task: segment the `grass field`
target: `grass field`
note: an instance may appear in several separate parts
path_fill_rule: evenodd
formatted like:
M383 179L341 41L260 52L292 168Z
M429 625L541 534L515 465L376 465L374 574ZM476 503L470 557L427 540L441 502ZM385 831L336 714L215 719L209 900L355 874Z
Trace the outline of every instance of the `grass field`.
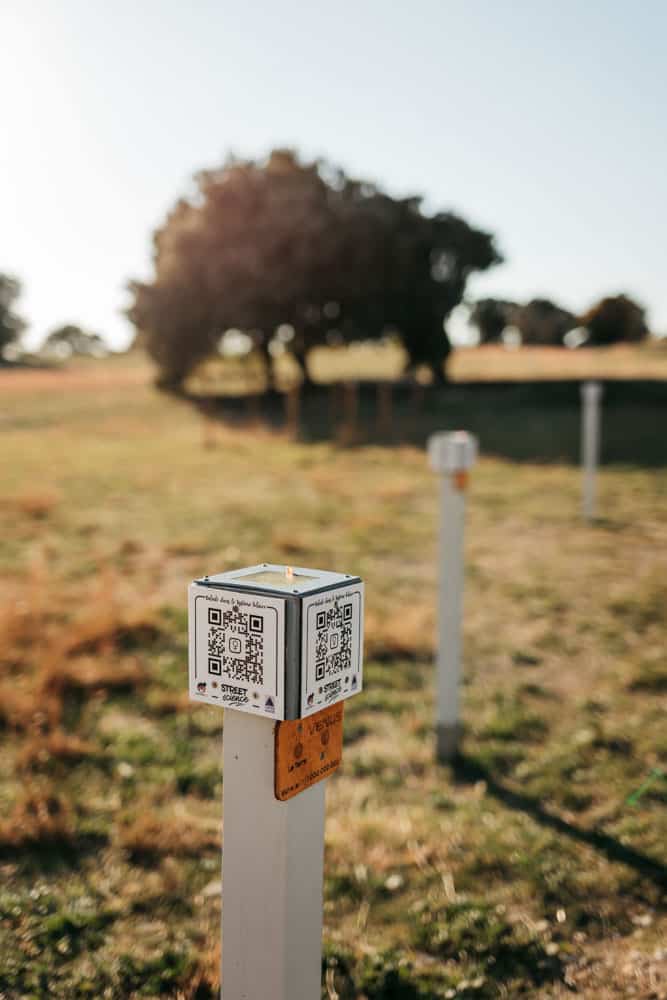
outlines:
M217 997L218 993L222 718L218 710L189 705L186 696L186 584L197 575L267 560L358 572L367 582L366 690L347 705L344 767L328 781L323 996L329 1000L524 997L667 998L667 809L666 756L667 457L663 459L665 407L660 400L625 406L619 396L605 422L607 464L599 476L600 519L589 527L579 519L579 477L576 465L577 393L564 394L545 414L534 394L515 410L453 389L428 399L415 418L409 396L397 407L392 445L373 440L345 449L318 433L299 443L256 422L235 427L206 421L189 405L153 391L144 368L121 360L60 373L16 372L0 376L3 483L0 500L0 998ZM434 765L432 732L437 484L426 463L422 442L431 428L457 426L462 418L481 435L484 454L470 481L466 548L464 753L453 768ZM614 374L634 378L659 377L665 354L627 353ZM544 377L523 355L518 369L496 378ZM596 374L577 359L578 371L558 371L561 378ZM637 465L630 442L649 442Z

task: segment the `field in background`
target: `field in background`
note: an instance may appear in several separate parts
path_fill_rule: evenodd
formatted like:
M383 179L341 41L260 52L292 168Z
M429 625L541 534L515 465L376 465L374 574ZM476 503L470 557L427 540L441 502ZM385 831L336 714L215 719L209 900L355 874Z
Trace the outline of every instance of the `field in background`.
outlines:
M457 402L435 402L414 418L407 403L397 414L396 441L342 449L326 438L298 444L260 425L229 428L150 388L145 366L118 359L59 373L17 372L0 376L3 471L0 519L0 997L216 997L220 878L221 715L186 701L186 583L195 576L264 560L358 572L368 582L367 690L347 707L344 768L329 781L325 896L326 998L382 1000L507 997L662 997L667 992L664 905L667 886L665 742L666 465L608 465L600 476L600 522L589 528L578 519L579 477L571 456L577 429L577 396L542 415L534 399L519 413L486 406L503 442L474 471L469 494L465 636L465 755L455 768L434 766L431 741L437 491L420 445L431 425L448 426ZM666 377L665 352L656 349L595 353L596 370L558 371L558 378L609 374L620 356L624 377ZM619 408L612 422L616 441L659 435L664 406ZM451 370L489 358L515 371L465 373L471 379L519 377L524 352L456 351ZM535 445L509 460L509 441L523 436ZM532 458L546 439L555 442L548 466ZM557 352L563 364L584 365L585 352ZM655 780L633 805L627 799L652 774Z
M448 372L452 381L557 380L594 378L605 379L667 379L667 338L638 345L620 345L609 348L571 350L535 347L511 349L493 345L473 348L456 348L450 357ZM74 359L61 369L41 370L0 370L0 392L20 392L50 386L52 375L58 374L61 388L90 388L92 379L103 385L150 382L154 375L154 369L142 351L137 350L101 361L90 359ZM346 379L398 379L405 363L405 352L396 344L359 343L346 348L318 348L312 352L310 362L314 380L325 383ZM220 360L220 364L206 365L202 378L194 379L194 388L208 390L219 384L223 391L230 385L242 391L256 389L263 385L262 364ZM287 356L277 359L279 383L289 384L299 376L296 367Z

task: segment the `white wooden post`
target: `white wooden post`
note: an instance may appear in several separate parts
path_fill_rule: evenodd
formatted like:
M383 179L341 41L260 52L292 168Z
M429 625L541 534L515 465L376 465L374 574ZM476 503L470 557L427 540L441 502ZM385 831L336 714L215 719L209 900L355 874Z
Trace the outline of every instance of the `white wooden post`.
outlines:
M467 475L477 456L477 440L466 431L438 433L430 438L428 448L432 468L442 476L439 545L440 580L438 611L437 709L436 714L436 758L441 761L451 760L457 753L462 733L459 703L463 577L463 545Z
M231 1000L319 1000L321 987L323 853L326 782L321 782L283 803L274 796L274 721L231 710L226 710L224 727L223 802L223 865L222 998Z
M582 510L584 518L590 521L595 517L596 497L596 474L599 461L600 439L600 400L603 392L600 382L585 382L581 387L582 409L581 434L582 492Z
M189 587L189 694L193 701L225 708L223 770L222 1000L320 1000L321 980L325 779L339 766L342 754L343 702L363 689L363 628L364 586L359 577L315 569L265 564L196 579Z

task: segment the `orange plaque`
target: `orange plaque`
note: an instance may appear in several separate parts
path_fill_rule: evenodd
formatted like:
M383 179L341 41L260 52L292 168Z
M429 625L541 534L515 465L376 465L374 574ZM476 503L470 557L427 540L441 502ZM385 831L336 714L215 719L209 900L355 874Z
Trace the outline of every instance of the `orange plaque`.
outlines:
M326 708L306 718L275 723L275 795L278 800L285 801L332 774L340 765L342 757L344 703L339 703L331 707Z

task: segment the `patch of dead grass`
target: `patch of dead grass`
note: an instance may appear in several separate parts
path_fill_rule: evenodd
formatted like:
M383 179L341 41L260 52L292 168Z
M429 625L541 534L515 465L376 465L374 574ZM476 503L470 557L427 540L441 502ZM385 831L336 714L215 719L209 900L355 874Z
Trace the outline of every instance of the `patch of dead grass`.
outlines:
M21 771L31 771L38 770L49 765L54 760L60 760L68 762L75 762L95 754L97 751L93 744L74 734L67 733L62 729L56 729L45 734L37 734L24 742L17 756L16 763L17 769Z
M51 490L45 490L41 492L32 492L1 500L0 505L5 508L36 520L42 520L48 517L61 501L62 497L58 492Z
M35 786L26 790L16 802L8 818L0 821L0 847L12 848L38 847L72 842L75 831L73 810L67 799L47 786Z
M208 849L219 849L221 845L221 837L218 829L210 829L194 822L189 817L182 815L176 818L165 815L158 815L153 809L151 805L147 805L142 813L118 826L116 844L126 852L133 861L146 861L162 855L170 855L198 857Z
M6 728L19 732L28 730L45 731L51 729L58 725L62 715L62 704L60 698L52 693L39 691L35 686L28 683L18 685L13 681L0 682L0 720Z
M365 647L367 658L380 660L401 657L425 659L434 656L435 615L433 607L416 604L403 607L398 614L383 614L370 609L365 616Z
M41 690L48 694L64 696L68 690L78 689L82 691L93 691L102 689L113 690L126 690L138 687L146 681L146 674L137 658L114 659L109 658L103 659L90 656L58 660L44 670L42 674Z

